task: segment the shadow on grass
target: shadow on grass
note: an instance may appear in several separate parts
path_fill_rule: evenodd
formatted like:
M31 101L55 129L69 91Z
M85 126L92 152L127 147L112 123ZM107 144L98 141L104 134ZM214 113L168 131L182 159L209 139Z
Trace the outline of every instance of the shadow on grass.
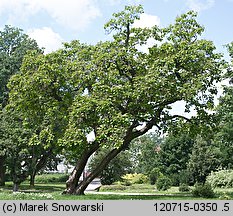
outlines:
M33 187L30 187L30 185L26 183L22 183L19 188L20 193L21 192L30 193L28 192L41 193L58 192L62 192L65 188L65 183L49 184L37 184ZM7 183L4 187L0 187L4 190L7 190L11 191L13 187L13 184L11 183Z
M163 192L154 191L153 194L139 194L132 190L124 193L110 191L102 192L86 192L86 196L68 195L63 195L61 194L65 188L65 183L47 184L36 184L34 188L30 188L29 184L26 182L21 184L19 192L22 192L28 194L33 197L32 193L35 194L35 199L40 194L51 195L53 200L201 200L205 198L197 198L192 196L190 192L181 193L176 190L169 191ZM6 186L0 188L0 200L3 200L7 198L11 200L13 196L12 189L13 184L11 182L7 182ZM226 190L220 189L216 191L216 199L233 199L233 189ZM132 192L128 195L127 192ZM132 193L135 192L135 194Z

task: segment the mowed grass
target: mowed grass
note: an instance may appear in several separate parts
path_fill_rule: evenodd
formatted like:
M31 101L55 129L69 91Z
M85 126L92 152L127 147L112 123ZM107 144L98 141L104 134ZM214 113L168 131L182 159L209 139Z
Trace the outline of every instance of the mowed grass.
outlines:
M12 192L12 183L8 182L5 187L0 187L0 200L186 200L207 199L205 198L196 198L192 196L191 192L179 192L178 187L173 187L166 191L157 191L155 186L147 184L143 184L120 187L117 189L116 185L110 186L103 186L100 191L95 193L87 192L85 196L63 195L62 192L65 188L65 183L50 183L44 184L40 183L36 184L35 188L31 189L28 183L21 184L19 192L15 193ZM215 199L229 199L233 200L233 188L228 189L215 189L216 195Z

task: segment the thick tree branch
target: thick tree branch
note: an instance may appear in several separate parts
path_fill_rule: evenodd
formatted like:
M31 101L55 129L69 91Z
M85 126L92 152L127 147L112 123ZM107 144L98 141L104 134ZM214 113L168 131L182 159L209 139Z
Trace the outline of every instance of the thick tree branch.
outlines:
M169 117L168 120L171 119L177 118L181 118L189 122L192 122L192 120L184 116L180 115L173 115Z
M126 27L126 38L125 45L127 48L129 44L130 30L130 23L128 23Z
M158 116L153 117L150 121L148 121L144 127L139 130L134 131L131 136L132 136L132 139L136 138L146 133L151 129L152 129L153 126L156 125L156 124L158 120Z

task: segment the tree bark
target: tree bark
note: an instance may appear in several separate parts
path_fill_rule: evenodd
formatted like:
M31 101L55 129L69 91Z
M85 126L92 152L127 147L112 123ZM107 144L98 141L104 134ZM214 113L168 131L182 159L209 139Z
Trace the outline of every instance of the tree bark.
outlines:
M30 187L32 187L32 189L35 185L35 178L37 174L41 169L45 167L46 164L49 157L51 156L52 152L52 148L51 148L46 152L45 152L36 164L34 168L30 174Z
M76 164L75 168L74 169L69 177L69 178L66 183L66 190L62 193L65 194L76 194L76 190L79 185L79 181L81 176L88 161L88 160L93 153L99 148L99 143L95 142L94 142L88 150L83 153L81 157ZM83 195L85 193L80 193L80 195Z
M13 188L13 192L17 192L19 189L19 183L14 183Z
M33 188L35 187L35 180L36 172L33 172L30 176L30 187Z
M5 186L5 174L6 170L5 163L5 156L0 156L0 186Z
M84 195L84 192L90 183L97 177L98 177L105 167L107 167L107 166L111 160L117 156L123 149L123 148L119 147L121 148L117 148L113 149L110 153L109 152L106 156L92 173L88 176L81 182L77 186L74 190L73 194L78 195Z

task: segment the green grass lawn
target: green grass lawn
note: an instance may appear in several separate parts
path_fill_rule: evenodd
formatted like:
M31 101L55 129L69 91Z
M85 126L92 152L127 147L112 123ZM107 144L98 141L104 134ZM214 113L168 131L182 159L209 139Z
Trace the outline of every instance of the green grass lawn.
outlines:
M0 200L56 200L184 200L205 199L203 198L194 198L190 192L179 192L178 187L173 187L166 191L157 191L155 187L151 185L147 184L134 185L130 186L118 187L118 189L116 185L110 186L103 186L99 192L92 193L88 193L84 196L64 195L61 194L65 187L65 183L57 183L37 184L33 189L29 187L28 183L25 183L20 186L20 192L12 193L12 183L8 182L5 187L0 187ZM216 195L215 199L233 199L233 188L229 189L215 189ZM115 194L105 194L109 192ZM131 195L127 195L128 192Z

